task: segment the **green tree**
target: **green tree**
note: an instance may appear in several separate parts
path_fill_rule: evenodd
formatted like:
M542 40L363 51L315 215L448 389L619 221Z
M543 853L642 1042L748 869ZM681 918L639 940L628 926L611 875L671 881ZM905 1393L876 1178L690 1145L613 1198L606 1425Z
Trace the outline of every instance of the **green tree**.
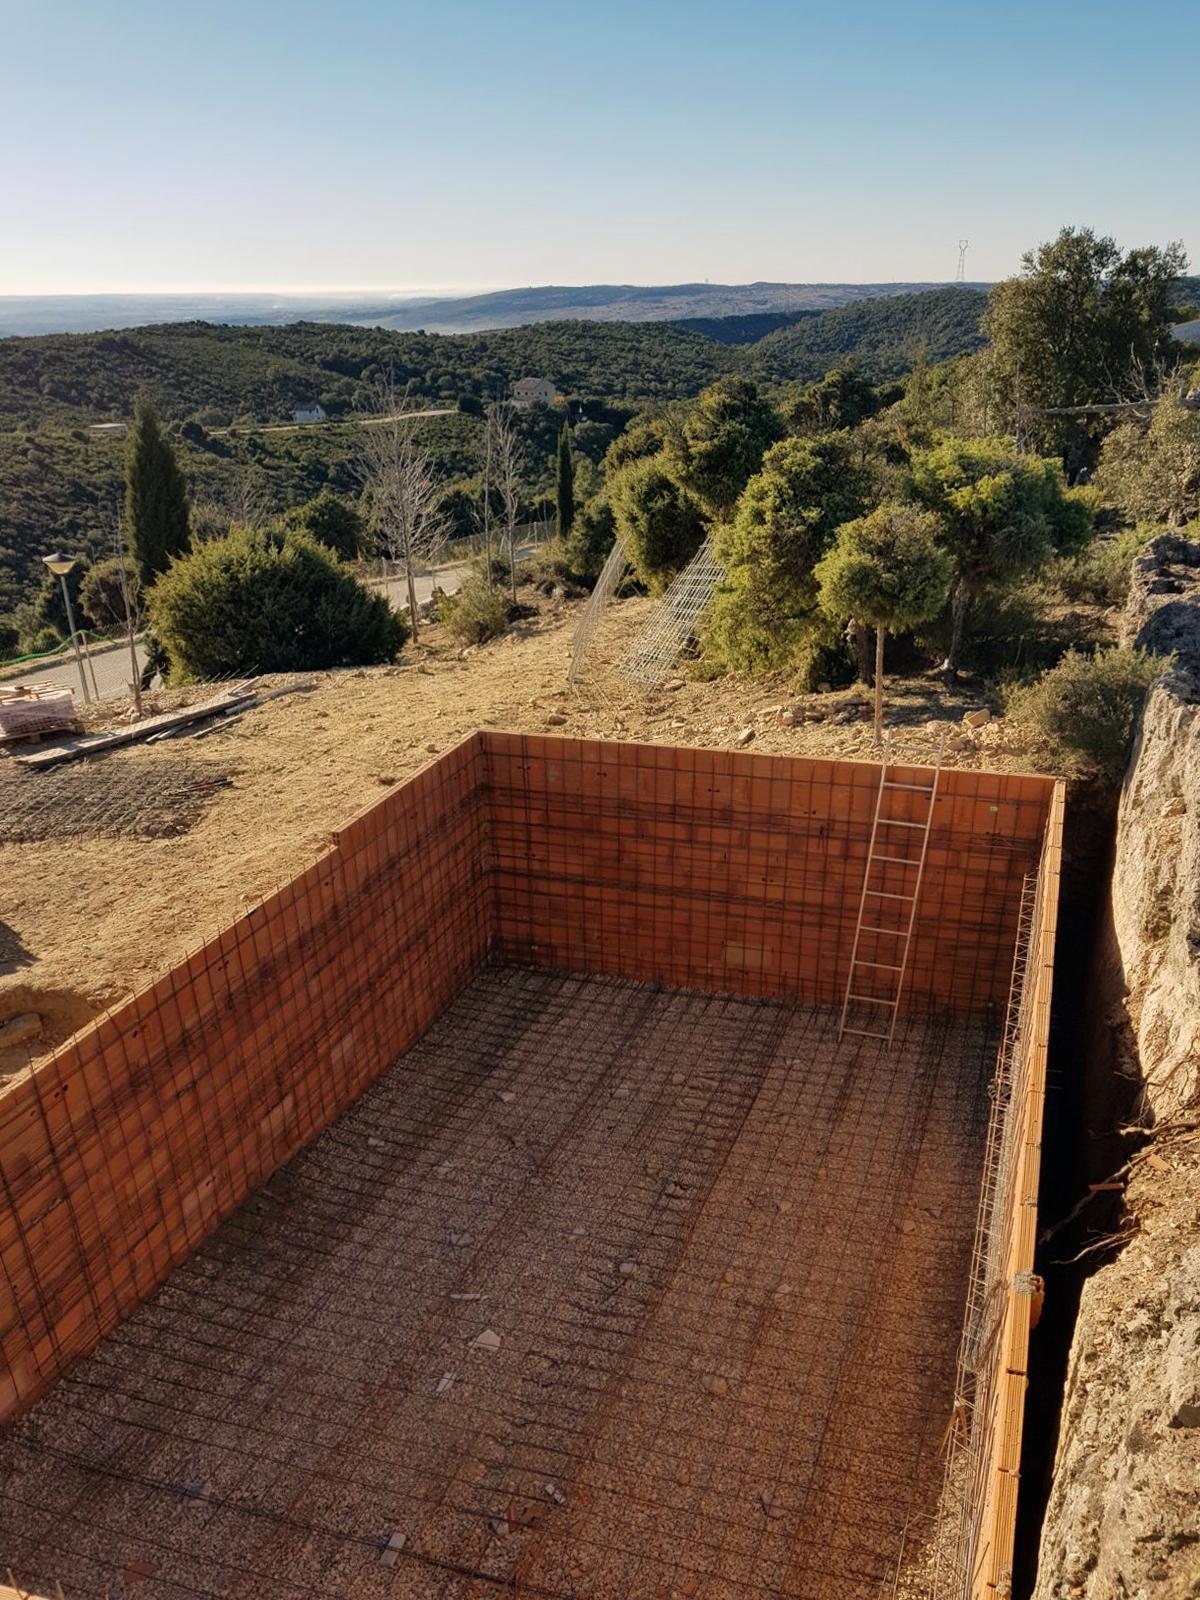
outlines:
M902 391L896 386L879 390L851 367L830 369L819 381L802 386L784 400L781 408L788 427L793 432L818 435L853 427L900 398Z
M1092 525L1091 496L1068 488L1058 460L1019 454L1011 440L998 438L964 440L950 438L927 450L914 452L909 468L912 498L942 518L945 542L955 564L951 596L951 640L943 670L952 678L958 671L964 625L972 605L985 585L1012 582L1035 572L1053 552L1068 553L1084 544Z
M125 632L127 601L137 583L137 574L128 559L113 557L97 563L88 569L79 587L79 608L87 624L98 632L119 636Z
M126 542L141 579L147 590L167 568L171 558L182 555L189 545L189 519L186 485L172 448L151 405L144 400L138 400L126 446L124 519Z
M945 605L953 575L953 561L940 542L945 532L939 516L918 506L887 503L867 515L841 525L831 548L817 565L814 573L822 609L839 624L853 618L875 628L874 721L876 744L882 742L884 650L886 634L912 628L933 618Z
M1158 400L1148 426L1134 422L1116 428L1105 440L1095 481L1097 489L1132 521L1157 521L1180 527L1200 514L1200 411L1171 394Z
M177 560L159 578L149 596L150 629L166 651L176 681L205 680L238 675L376 664L393 660L409 635L404 621L383 598L361 584L327 547L299 529L234 527L226 537L205 543Z
M358 509L327 488L305 503L288 511L283 519L286 526L307 532L344 560L351 561L361 558L370 543L369 529Z
M1168 349L1171 289L1188 262L1181 243L1122 252L1111 237L1099 237L1090 229L1064 228L1056 239L1025 253L1022 273L993 287L982 326L989 343L982 366L990 402L1008 430L1022 434L1044 453L1060 453L1071 476L1091 460L1103 423L1102 414L1090 416L1073 410L1136 395L1158 356Z
M702 391L685 415L681 429L667 442L676 476L713 514L723 518L732 510L746 484L762 465L764 454L783 435L783 422L774 406L745 378L729 375Z
M569 537L575 514L574 473L570 427L565 420L559 434L557 449L555 490L556 498L556 530L559 538L564 540Z
M567 555L575 571L585 580L596 580L615 541L616 531L613 510L606 494L602 491L582 505L575 519L571 537L567 545Z
M864 512L870 491L870 476L856 458L851 434L842 432L815 438L788 438L771 447L743 492L732 520L717 527L713 546L727 576L708 611L704 630L706 653L726 669L751 673L787 666L812 631L817 589L812 571L838 526Z
M670 420L665 416L645 416L635 418L608 446L603 458L603 470L607 476L633 461L661 453L672 430Z
M661 591L699 548L708 529L702 504L663 467L660 457L652 456L629 463L611 476L608 487L608 499L616 532L623 538L629 558L642 582L653 591Z

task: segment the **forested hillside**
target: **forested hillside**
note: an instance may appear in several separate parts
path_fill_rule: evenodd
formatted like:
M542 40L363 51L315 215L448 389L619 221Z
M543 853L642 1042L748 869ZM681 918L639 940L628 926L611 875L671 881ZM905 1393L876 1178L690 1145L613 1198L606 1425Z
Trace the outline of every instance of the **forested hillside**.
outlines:
M892 380L908 372L920 347L930 363L981 347L980 321L988 299L984 292L960 286L925 293L857 303L823 313L767 335L745 351L746 373L764 380L814 381L835 365L851 361L862 374L876 382Z
M211 427L239 421L270 423L288 421L292 407L319 402L332 417L371 403L371 386L385 376L431 403L454 404L461 395L506 396L511 380L528 375L550 375L563 394L605 400L649 401L691 396L729 363L728 351L714 341L668 323L639 324L562 322L482 334L430 335L310 323L278 328L235 328L198 323L145 328L121 332L0 341L0 431L81 424L127 417L136 393L148 392L168 422L194 418Z
M693 397L722 373L742 370L767 383L820 378L830 366L856 365L869 380L889 379L908 370L922 345L930 361L976 347L981 296L968 288L883 298L815 314L768 313L707 320L691 327L669 322L555 322L485 333L436 335L317 323L252 328L190 323L99 333L0 340L0 614L27 600L43 578L38 556L53 543L95 560L110 545L121 474L121 440L90 431L93 424L128 419L136 396L146 395L173 431L194 502L236 508L252 497L271 511L285 510L329 486L347 497L358 493L360 444L355 420L378 403L377 385L387 378L433 408L480 410L477 402L507 394L514 378L548 376L563 396L582 404L598 435L590 443L576 427L578 448L597 459L613 430L635 411ZM479 470L479 417L460 412L425 424L441 481L469 489ZM530 420L524 479L528 493L545 488L559 418L542 431ZM295 407L322 405L330 422L281 432Z

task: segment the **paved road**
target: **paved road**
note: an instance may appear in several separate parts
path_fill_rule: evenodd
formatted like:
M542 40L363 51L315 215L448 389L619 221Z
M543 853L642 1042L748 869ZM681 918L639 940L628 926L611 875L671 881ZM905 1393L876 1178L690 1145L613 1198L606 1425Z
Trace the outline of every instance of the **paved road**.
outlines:
M92 646L90 656L100 699L114 698L127 692L131 671L127 644ZM60 684L71 688L80 701L79 673L73 651L67 651L44 663L0 673L0 681L5 683ZM435 582L447 593L454 592L470 569L465 566L454 566L415 579L418 605L431 597ZM396 609L407 609L407 586L402 578L371 586L386 595ZM90 691L92 678L89 669L88 682ZM139 649L139 664L145 661Z

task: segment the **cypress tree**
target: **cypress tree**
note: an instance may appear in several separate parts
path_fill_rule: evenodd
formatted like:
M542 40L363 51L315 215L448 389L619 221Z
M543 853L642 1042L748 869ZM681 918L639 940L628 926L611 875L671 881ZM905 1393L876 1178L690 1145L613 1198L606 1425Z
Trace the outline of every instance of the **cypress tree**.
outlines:
M574 488L574 471L569 422L564 421L558 441L556 468L556 494L557 532L560 538L567 538L573 525L575 511Z
M185 481L172 448L152 407L145 400L138 400L125 454L125 494L124 517L127 545L142 582L147 589L168 566L170 558L185 553L189 543L189 523Z

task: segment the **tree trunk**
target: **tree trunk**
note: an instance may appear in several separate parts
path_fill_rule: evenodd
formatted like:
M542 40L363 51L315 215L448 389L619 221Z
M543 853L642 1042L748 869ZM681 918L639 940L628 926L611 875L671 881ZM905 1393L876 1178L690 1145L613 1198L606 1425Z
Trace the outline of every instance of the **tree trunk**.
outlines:
M872 659L868 627L852 618L846 629L847 638L852 650L856 664L856 673L859 680L865 684L870 683L872 674Z
M515 549L515 523L510 521L508 529L508 535L510 566L510 587L512 605L517 605L517 561Z
M414 644L418 642L419 630L419 624L413 567L413 559L410 539L406 533L404 549L404 562L409 604L412 638Z
M942 669L947 687L957 681L964 625L969 608L971 596L967 584L961 577L954 582L951 597L951 609L952 629L949 650Z
M883 689L885 629L881 626L877 626L876 631L874 685L874 733L877 749L883 745Z

